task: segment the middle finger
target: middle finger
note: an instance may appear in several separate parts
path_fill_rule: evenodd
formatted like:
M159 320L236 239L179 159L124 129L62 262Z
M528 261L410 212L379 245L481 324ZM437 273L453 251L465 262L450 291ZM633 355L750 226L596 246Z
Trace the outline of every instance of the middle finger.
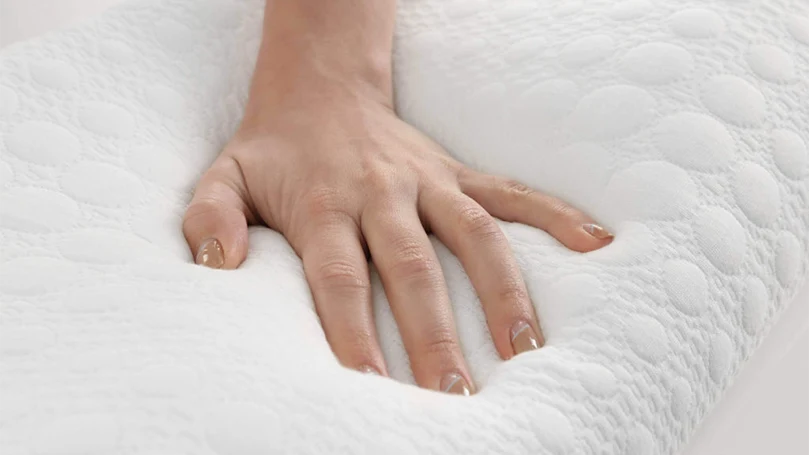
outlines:
M441 268L431 244L418 216L416 208L382 202L376 207L369 207L362 219L362 229L374 262L378 270L411 363L415 379L421 386L452 393L467 395L472 392L471 380L459 344L448 293Z

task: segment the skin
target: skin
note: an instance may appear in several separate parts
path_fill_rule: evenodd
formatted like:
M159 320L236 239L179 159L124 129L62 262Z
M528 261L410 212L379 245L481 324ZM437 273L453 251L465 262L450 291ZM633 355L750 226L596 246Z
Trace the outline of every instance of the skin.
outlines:
M373 319L368 263L369 256L377 267L405 344L418 385L444 391L448 375L456 374L475 390L460 348L443 274L427 235L435 234L461 261L480 298L494 344L504 360L516 354L511 335L514 324L527 323L538 344L542 343L540 327L519 269L505 237L493 217L523 223L545 230L569 248L586 253L610 243L611 235L594 235L584 226L595 221L562 201L505 178L483 174L456 161L438 144L397 117L392 94L391 53L395 11L395 0L362 1L268 0L263 36L244 119L235 135L198 184L183 223L184 234L198 262L206 263L208 256L197 253L214 239L220 243L224 261L213 266L236 269L246 257L248 246L247 225L263 224L283 234L301 259L327 339L340 362L347 367L387 374Z

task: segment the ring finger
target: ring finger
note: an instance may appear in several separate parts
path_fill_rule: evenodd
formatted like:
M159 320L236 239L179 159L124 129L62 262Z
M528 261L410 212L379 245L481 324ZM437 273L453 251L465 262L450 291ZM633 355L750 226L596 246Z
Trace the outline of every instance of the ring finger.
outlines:
M422 211L433 232L460 260L481 300L493 341L501 357L508 359L520 353L538 348L543 342L532 304L518 266L505 236L491 215L476 202L456 189L436 190L422 197Z

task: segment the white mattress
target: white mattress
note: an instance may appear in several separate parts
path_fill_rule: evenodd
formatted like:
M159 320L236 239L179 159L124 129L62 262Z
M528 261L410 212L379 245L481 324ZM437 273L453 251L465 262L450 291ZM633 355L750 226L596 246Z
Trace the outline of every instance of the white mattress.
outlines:
M794 300L779 317L778 321L771 329L761 345L746 362L741 372L719 402L703 421L688 443L682 455L707 455L724 454L747 455L773 454L786 455L804 455L809 453L809 439L806 432L809 427L809 283L805 283Z
M179 218L196 176L213 157L237 121L258 33L258 1L180 2L131 3L88 26L6 49L0 60L0 242L3 246L0 267L0 448L9 453L147 453L151 450L198 453L436 452L672 453L680 446L753 349L805 274L808 228L806 78L809 23L804 5L713 4L709 6L639 2L542 5L512 2L404 2L397 41L397 91L401 113L443 143L459 158L486 170L508 174L569 199L606 222L619 234L615 244L584 256L565 251L544 234L522 226L504 225L532 289L549 347L506 363L497 361L471 288L454 260L439 246L451 288L465 351L482 392L471 400L446 396L339 369L322 336L297 260L280 237L260 228L252 231L250 259L239 272L215 272L192 267L179 230ZM391 371L398 380L410 381L406 360L380 288L376 288L379 326Z

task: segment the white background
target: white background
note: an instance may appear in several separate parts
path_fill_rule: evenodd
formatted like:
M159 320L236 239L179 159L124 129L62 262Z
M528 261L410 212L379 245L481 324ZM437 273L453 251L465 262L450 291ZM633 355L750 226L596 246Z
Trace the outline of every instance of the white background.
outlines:
M809 455L809 282L803 290L783 315L763 344L751 359L727 394L705 421L686 449L683 455L758 455L762 454ZM120 0L0 0L0 47L39 35L53 29L74 23L97 14Z

